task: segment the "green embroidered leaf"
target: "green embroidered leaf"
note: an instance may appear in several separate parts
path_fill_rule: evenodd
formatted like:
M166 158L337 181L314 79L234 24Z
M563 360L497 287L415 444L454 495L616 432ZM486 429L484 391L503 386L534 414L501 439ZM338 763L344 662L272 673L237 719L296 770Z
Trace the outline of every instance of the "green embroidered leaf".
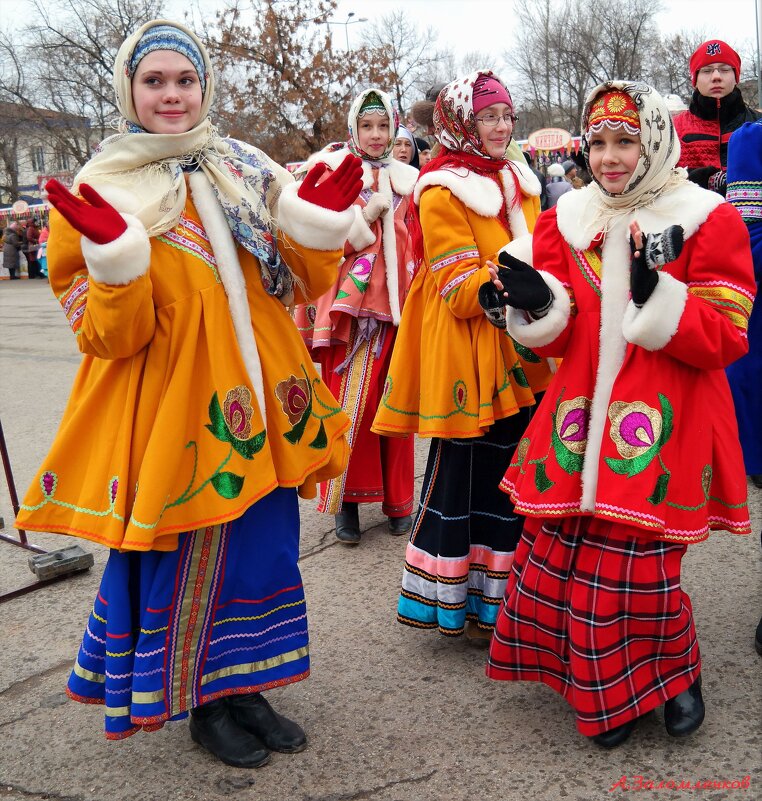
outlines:
M208 410L209 416L211 423L206 425L206 428L219 440L223 442L232 442L234 439L230 433L224 419L224 415L218 399L217 393L215 392L210 402Z
M244 483L245 478L230 472L221 472L213 475L210 480L214 488L221 497L228 499L232 499L237 498L240 493Z
M340 290L336 295L336 299L341 299L345 298L349 296L349 293L345 292L344 290Z
M670 477L670 473L662 473L658 478L653 493L646 499L652 504L657 505L661 503L665 500L667 492L667 487Z
M316 436L310 444L309 442L309 447L315 449L323 449L327 446L327 442L328 442L324 424L321 419L318 432Z
M529 388L529 383L527 378L523 370L518 362L511 368L511 373L513 374L514 378L519 385L524 388Z
M297 444L301 439L312 412L312 398L310 395L310 400L301 419L296 423L292 429L284 434L285 439L292 444Z
M544 462L539 462L536 464L535 475L535 485L539 493L543 493L552 487L556 483L548 478Z
M528 348L511 337L516 353L525 361L529 363L541 363L541 358Z
M620 475L624 475L631 477L645 470L656 455L661 447L660 440L659 440L647 450L638 456L630 459L625 458L621 459L606 456L605 461L612 471Z
M266 429L258 434L246 440L231 439L231 443L234 449L242 456L247 459L251 459L263 448L266 438Z
M661 434L659 440L660 446L663 446L669 439L673 430L673 425L674 413L670 401L662 394L658 392L658 397L660 402L663 421Z
M368 282L363 281L359 279L355 276L350 273L349 276L352 281L355 285L358 290L363 293L365 292L368 286Z
M558 464L570 475L576 472L581 473L583 468L584 458L583 454L575 454L567 448L560 439L556 430L556 414L553 412L551 434L553 447Z

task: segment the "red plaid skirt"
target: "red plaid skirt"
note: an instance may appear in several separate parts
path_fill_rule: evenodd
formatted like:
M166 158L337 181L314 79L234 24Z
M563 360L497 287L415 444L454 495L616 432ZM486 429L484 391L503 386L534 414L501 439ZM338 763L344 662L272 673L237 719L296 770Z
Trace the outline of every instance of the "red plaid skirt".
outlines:
M642 715L687 689L700 674L700 658L690 600L680 587L680 563L687 546L671 542L636 539L616 524L597 521L592 532L590 517L554 521L527 520L514 560L511 574L490 647L487 675L492 679L542 681L561 694L575 708L578 731L587 736L596 735Z

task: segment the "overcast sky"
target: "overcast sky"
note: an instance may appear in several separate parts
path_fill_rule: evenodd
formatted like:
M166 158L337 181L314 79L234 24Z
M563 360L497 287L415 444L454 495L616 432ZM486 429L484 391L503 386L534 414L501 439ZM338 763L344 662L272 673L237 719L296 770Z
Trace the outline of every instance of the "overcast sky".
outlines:
M331 27L336 48L345 48L348 35L350 47L360 42L363 23L354 21L365 17L370 23L395 10L402 9L420 27L433 26L438 34L437 45L452 48L458 57L474 51L484 52L484 66L502 67L503 53L510 49L512 33L518 20L513 15L514 0L387 0L339 0L333 19L339 22L347 21L349 12L353 12L352 23L347 26L335 25ZM762 0L660 0L664 10L657 16L663 32L688 31L705 31L711 36L723 39L740 51L753 53L756 49L756 31L755 8ZM27 0L0 0L0 26L7 29L8 20L13 19L17 30L20 22L28 20L31 3ZM182 21L186 8L200 5L204 14L224 4L224 0L166 0L168 16ZM563 26L564 20L559 18L558 25Z
M483 50L487 60L505 51L510 45L511 33L515 28L516 20L512 18L513 0L404 0L339 0L334 20L345 21L349 12L354 12L356 18L364 17L372 20L401 8L421 26L431 25L439 32L438 44L452 47L458 53L463 54L476 50ZM703 30L741 50L746 43L750 47L755 45L755 7L758 0L662 0L663 11L657 17L663 32ZM345 33L349 33L350 42L359 40L360 23L349 25L347 32L342 26L334 26L336 46L344 47ZM557 23L562 27L565 22L560 18Z

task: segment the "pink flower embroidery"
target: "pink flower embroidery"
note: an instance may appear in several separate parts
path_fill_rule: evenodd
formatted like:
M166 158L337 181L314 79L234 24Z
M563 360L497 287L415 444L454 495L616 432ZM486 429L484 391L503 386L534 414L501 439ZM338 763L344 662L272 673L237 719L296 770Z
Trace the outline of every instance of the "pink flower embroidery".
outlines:
M253 409L251 405L251 392L246 386L240 385L228 391L223 404L223 414L226 425L231 435L238 440L247 440L251 437Z

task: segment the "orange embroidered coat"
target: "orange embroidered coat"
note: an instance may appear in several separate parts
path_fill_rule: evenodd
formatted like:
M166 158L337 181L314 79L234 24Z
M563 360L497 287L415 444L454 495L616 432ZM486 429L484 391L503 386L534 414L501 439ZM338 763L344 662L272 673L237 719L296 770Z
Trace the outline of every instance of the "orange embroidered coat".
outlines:
M516 189L512 178L501 180L509 214L510 234L497 218L503 198L494 180L468 171L440 170L425 174L416 185L414 197L419 206L424 240L424 260L415 276L404 309L384 393L371 430L393 437L415 433L425 437L461 438L481 436L493 423L535 403L535 393L543 391L552 377L548 363L517 344L503 331L490 324L478 302L478 288L489 279L486 260L495 260L497 252L514 238L514 252L519 256L531 248L530 232L539 213L539 182L524 165L512 163L520 178L520 205L513 204Z
M101 246L84 239L53 211L49 246L50 282L62 305L84 357L55 441L24 501L16 524L22 528L71 534L124 550L170 550L176 547L177 533L231 520L276 487L298 487L302 497L314 497L317 482L341 473L349 456L344 434L349 422L319 377L286 308L263 289L258 261L234 242L208 180L199 171L188 178L191 192L180 222L174 229L149 240L140 221L124 213L129 228L117 241ZM318 296L333 284L353 213L328 211L299 199L292 183L284 188L278 206L279 250L308 297ZM119 208L118 196L102 193Z

